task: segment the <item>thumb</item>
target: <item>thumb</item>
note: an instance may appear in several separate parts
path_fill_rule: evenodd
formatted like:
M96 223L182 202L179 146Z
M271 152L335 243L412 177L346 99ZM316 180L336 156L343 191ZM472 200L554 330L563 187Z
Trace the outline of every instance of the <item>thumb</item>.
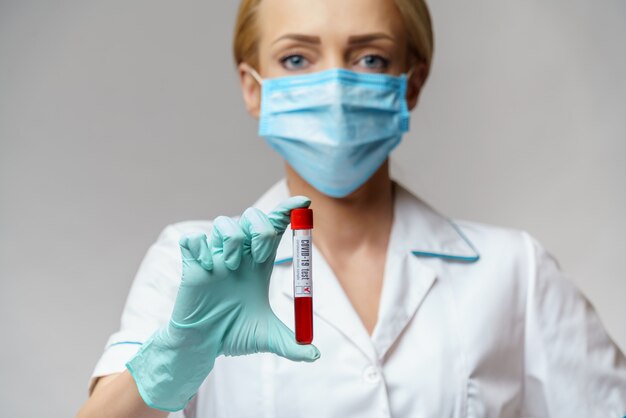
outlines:
M189 243L188 245L189 237L187 236L182 236L179 240L179 246L181 253L181 254L183 261L194 260L195 262L195 256L191 251L189 248Z
M188 266L190 262L198 262L201 266L207 270L212 270L213 266L213 262L210 249L208 247L206 234L202 233L194 233L196 234L182 236L179 241L179 245L181 253L184 268Z
M268 331L268 351L293 361L301 361L312 362L320 358L321 354L317 348L311 344L301 345L296 342L294 333L281 321L276 316L270 323Z
M293 196L280 203L268 214L268 218L276 230L278 238L282 235L290 222L290 216L291 210L298 208L306 208L310 206L311 200L304 196Z

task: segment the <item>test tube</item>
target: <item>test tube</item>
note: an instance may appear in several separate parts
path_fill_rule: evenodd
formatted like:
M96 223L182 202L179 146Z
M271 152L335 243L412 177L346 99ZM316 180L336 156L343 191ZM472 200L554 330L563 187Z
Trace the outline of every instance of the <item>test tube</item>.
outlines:
M306 208L299 208L291 211L291 225L293 233L293 277L295 330L296 342L300 344L310 344L313 339L313 318L312 303L313 299L312 278L312 266L311 262L312 248L313 210Z

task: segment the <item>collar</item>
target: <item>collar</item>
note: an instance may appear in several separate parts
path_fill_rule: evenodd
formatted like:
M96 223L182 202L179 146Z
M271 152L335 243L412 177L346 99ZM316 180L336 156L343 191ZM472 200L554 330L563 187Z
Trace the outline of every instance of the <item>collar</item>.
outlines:
M394 226L399 236L397 241L398 251L407 251L418 257L433 257L445 260L471 263L479 260L480 256L473 244L453 221L438 212L425 202L394 180L393 184L395 189L394 216ZM256 201L253 206L267 213L283 200L290 196L285 177L277 182ZM292 259L291 228L288 226L278 246L275 265L290 263Z

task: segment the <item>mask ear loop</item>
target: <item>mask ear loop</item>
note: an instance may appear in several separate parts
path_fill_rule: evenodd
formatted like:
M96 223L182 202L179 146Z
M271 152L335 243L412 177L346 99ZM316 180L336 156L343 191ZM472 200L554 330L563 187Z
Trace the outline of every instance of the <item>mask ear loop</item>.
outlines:
M246 63L243 63L246 71L256 80L259 85L261 85L263 84L263 80L256 70Z
M410 79L415 69L415 65L414 64L406 74L407 81L409 79Z

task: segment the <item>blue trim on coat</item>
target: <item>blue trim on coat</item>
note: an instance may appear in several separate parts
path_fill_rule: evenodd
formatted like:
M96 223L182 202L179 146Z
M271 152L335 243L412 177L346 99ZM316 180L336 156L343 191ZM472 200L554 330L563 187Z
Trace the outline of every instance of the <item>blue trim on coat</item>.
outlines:
M143 345L143 342L133 341L120 341L122 342L118 342L110 344L107 348L107 349L117 345L131 344L136 345Z
M292 262L293 258L294 257L288 257L290 258L286 258L278 260L275 261L274 264L275 265L283 264L288 262Z
M475 262L480 259L480 255L472 256L458 256L440 253L433 253L418 251L411 251L412 254L416 256L433 257L441 258L443 259L456 261Z

